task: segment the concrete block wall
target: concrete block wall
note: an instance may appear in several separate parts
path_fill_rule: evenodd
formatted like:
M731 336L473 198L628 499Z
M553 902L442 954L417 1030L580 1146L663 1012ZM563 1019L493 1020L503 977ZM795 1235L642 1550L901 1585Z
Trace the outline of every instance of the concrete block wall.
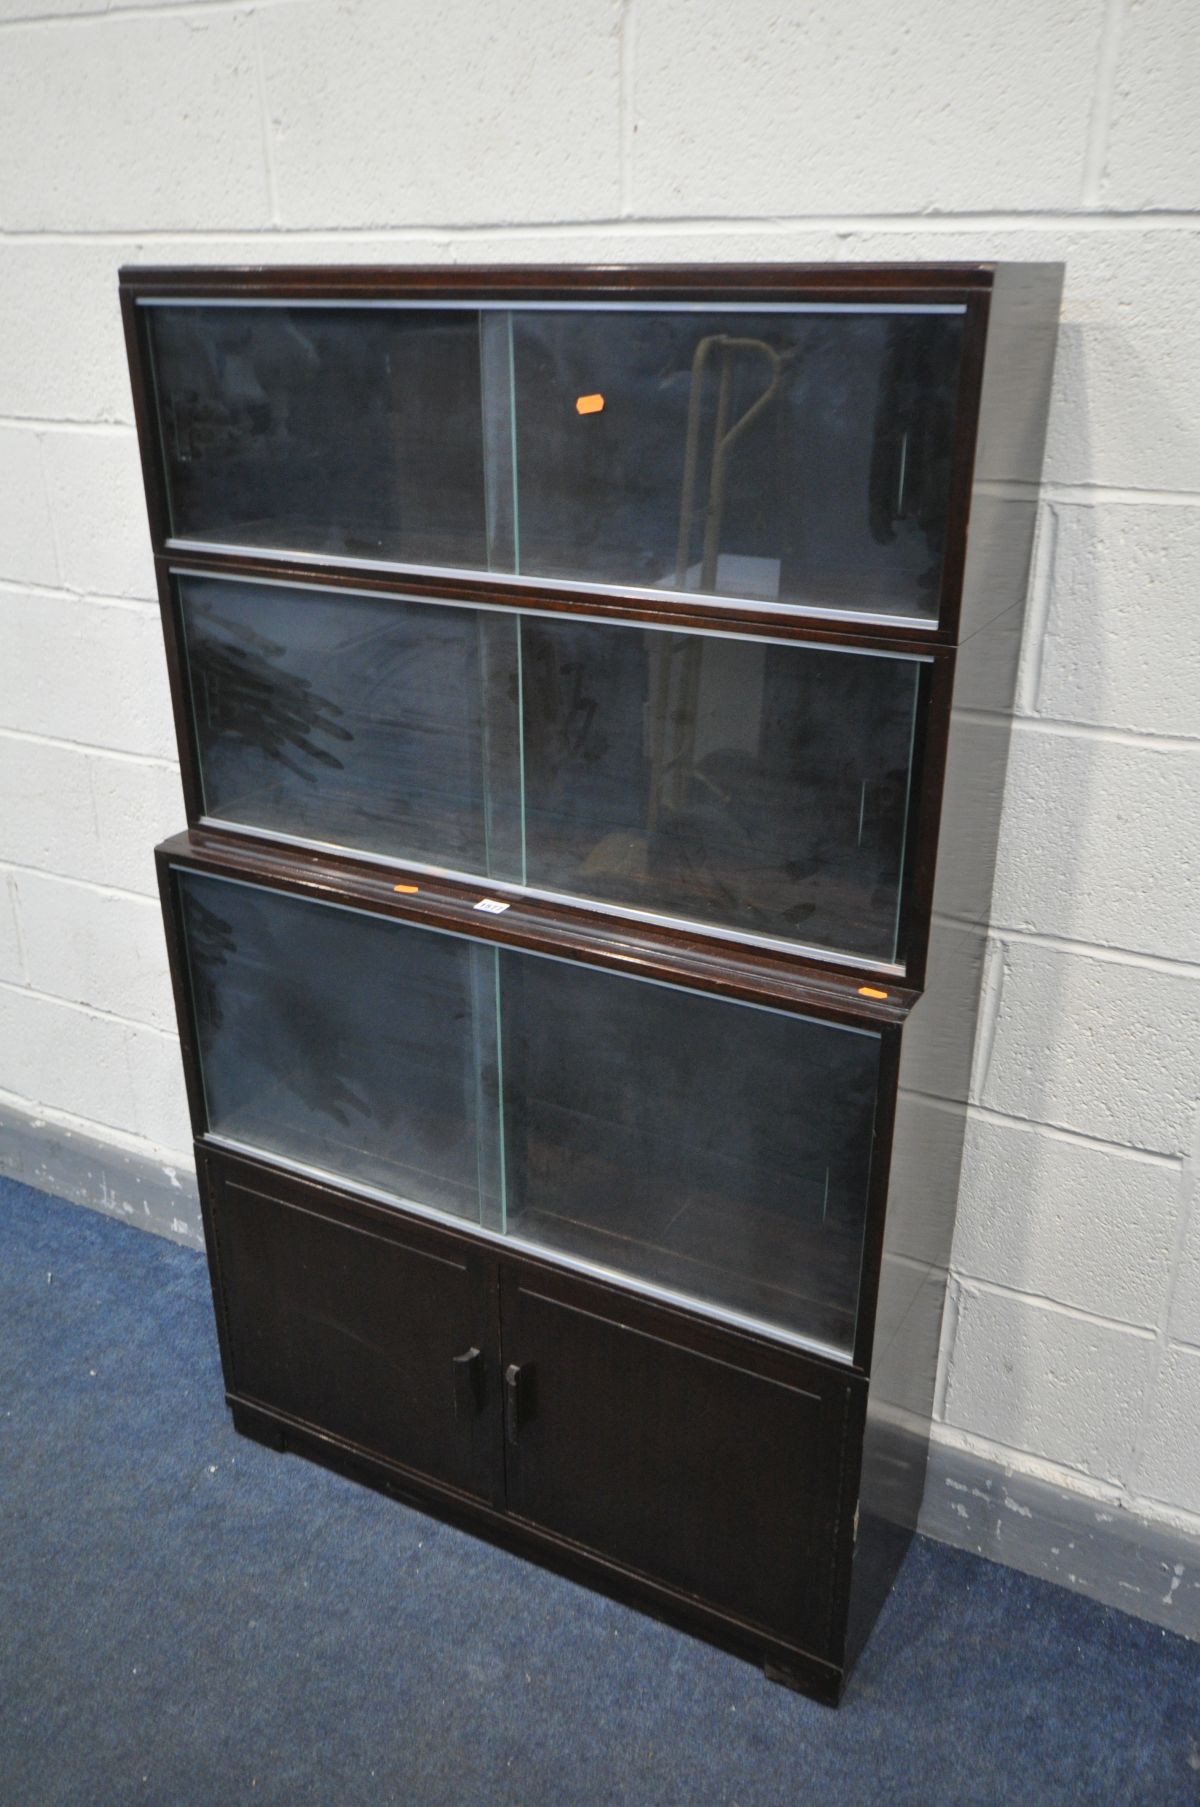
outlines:
M1200 1234L1193 1188L1200 1084L1200 363L1192 321L1200 277L1200 18L1192 0L1013 0L1005 7L899 0L406 0L0 0L0 1107L47 1130L93 1137L175 1174L186 1171L188 1136L153 884L151 846L182 822L116 298L120 262L1063 259L1065 306L997 885L985 958L986 990L939 1389L938 1442L1059 1486L1138 1523L1200 1534ZM194 1207L179 1203L175 1231L196 1235Z

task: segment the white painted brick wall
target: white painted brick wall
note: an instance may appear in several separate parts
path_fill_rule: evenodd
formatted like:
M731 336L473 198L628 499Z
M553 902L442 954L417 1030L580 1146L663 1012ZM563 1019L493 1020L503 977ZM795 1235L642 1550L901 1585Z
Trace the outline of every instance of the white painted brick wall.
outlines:
M180 827L182 799L177 770L167 764L26 736L0 732L0 790L10 805L0 815L0 862L150 895L156 890L152 850L157 841Z
M16 580L53 586L58 582L58 566L40 436L25 429L0 426L0 543L3 547L5 577Z
M612 217L620 202L618 143L619 0L522 0L482 6L479 0L441 0L435 11L421 4L397 8L393 0L363 0L340 11L333 29L325 0L297 0L294 5L264 9L259 20L279 219L287 226L389 226L397 222L470 225L482 222Z
M1197 807L1196 752L1187 746L1030 729L1013 734L1005 799L1004 857L994 890L993 918L1011 927L1200 964L1200 866L1192 838L1183 830ZM1146 887L1146 874L1155 875L1152 893ZM1013 821L1022 825L1019 836L1010 831Z
M1038 1124L978 1117L969 1125L954 1255L959 1275L1142 1328L1155 1328L1176 1248L1178 1172L1172 1161L1132 1155L1126 1150L1048 1131Z
M1200 363L1192 325L1200 278L1199 36L1191 0L1015 0L1007 7L827 0L786 8L761 0L411 0L238 0L0 0L0 1097L178 1165L189 1140L153 891L152 844L182 823L115 288L120 262L1063 259L1068 271L1041 526L986 967L988 988L942 1353L944 1406L937 1433L1145 1514L1200 1525L1200 1233L1193 1201L1200 1063ZM998 726L978 697L963 697L962 747L985 748ZM946 1050L915 1038L912 1067L924 1090L939 1091ZM969 974L983 947L963 926L948 963ZM946 885L938 904L953 917L974 919L979 901ZM947 1117L930 1103L930 1160Z
M1028 651L1032 711L1048 719L1112 727L1147 735L1195 740L1200 689L1200 611L1194 602L1200 590L1200 508L1174 504L1083 501L1050 503L1046 531L1051 554L1045 636ZM1200 491L1200 417L1192 421L1191 483ZM1194 271L1200 280L1200 249Z
M270 218L253 16L224 7L198 6L96 19L9 26L0 67L0 217L7 231L185 230L219 225L266 226Z
M1200 1488L1200 1441L1195 1432L1200 1419L1200 1349L1173 1348L1169 1351L1159 1372L1144 1439L1133 1477L1134 1489L1169 1506L1183 1493L1192 1498Z
M60 578L66 589L117 597L155 598L153 566L147 543L144 499L136 437L132 429L98 427L93 429L50 430L41 435L47 482L55 525Z
M781 6L774 0L672 2L637 7L633 100L636 128L629 181L633 206L651 215L744 216L857 213L1068 207L1077 199L1103 18L1103 7L1016 0L1004 7L956 7L952 29L941 0L857 0L856 5Z
M51 237L7 240L4 253L4 281L0 285L0 343L4 347L1 406L6 416L51 421L132 422L133 417L123 338L112 331L112 252L108 246Z
M1004 1114L1045 1123L1138 1149L1182 1158L1190 1143L1200 1091L1200 973L1176 972L1160 966L1089 956L1086 952L1009 939L1003 945L999 1013L990 1058L979 1084L979 1102Z
M1195 206L1197 151L1193 115L1200 74L1200 34L1191 0L1137 0L1123 17L1120 49L1100 192L1105 205L1133 209Z
M161 911L157 898L139 897L30 872L8 874L18 927L27 983L37 992L171 1033L175 1025Z
M1096 1481L1115 1484L1128 1472L1156 1350L1154 1337L987 1289L964 1285L958 1302L956 1342L950 1356L945 1412L949 1425L978 1434L1003 1447L1053 1460Z
M72 1115L91 1126L114 1124L144 1141L159 1140L165 1148L185 1149L190 1143L186 1122L177 1105L177 1050L173 1038L150 1028L24 989L0 985L0 1093L29 1100L31 1107L54 1106L68 1098Z
M27 980L17 921L16 886L15 875L5 874L0 885L0 984L23 985Z
M166 675L166 665L157 605L93 598L46 590L9 589L0 583L0 630L5 654L0 666L0 721L6 729L174 762L175 742Z
M1185 1225L1180 1250L1179 1277L1172 1301L1168 1326L1171 1337L1200 1349L1200 1215L1195 1202L1196 1187L1193 1175L1190 1200L1186 1198L1183 1206Z

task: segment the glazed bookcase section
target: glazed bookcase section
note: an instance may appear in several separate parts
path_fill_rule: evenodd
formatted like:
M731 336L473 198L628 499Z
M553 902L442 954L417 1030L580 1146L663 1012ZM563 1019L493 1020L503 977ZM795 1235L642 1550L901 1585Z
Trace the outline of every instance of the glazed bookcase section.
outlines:
M140 297L151 392L150 419L165 495L169 543L508 579L662 598L683 597L929 626L936 625L953 510L953 479L967 315L965 298L832 300L798 293L772 300L426 301L401 293L372 300Z
M882 1046L879 1028L847 1026L447 932L210 873L168 867L202 1096L201 1134L211 1141L477 1231L849 1363L855 1344Z
M473 878L667 922L892 966L902 961L916 733L929 680L927 659L754 636L664 627L180 572L171 581L199 786L192 819Z

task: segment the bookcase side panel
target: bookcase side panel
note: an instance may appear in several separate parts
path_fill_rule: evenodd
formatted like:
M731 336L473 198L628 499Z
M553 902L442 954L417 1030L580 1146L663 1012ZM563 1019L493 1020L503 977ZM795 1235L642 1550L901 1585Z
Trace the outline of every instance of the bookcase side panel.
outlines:
M991 302L960 628L945 765L925 990L904 1030L863 1452L848 1641L850 1661L861 1647L903 1558L920 1514L937 1384L939 1350L977 1040L988 1028L980 1019L990 910L1033 546L1062 274L1059 265L998 268Z

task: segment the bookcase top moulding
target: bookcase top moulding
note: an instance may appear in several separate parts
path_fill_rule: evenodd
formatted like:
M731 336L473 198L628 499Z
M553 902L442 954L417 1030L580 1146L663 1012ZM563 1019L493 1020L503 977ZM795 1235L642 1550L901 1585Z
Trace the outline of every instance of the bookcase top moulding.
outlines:
M907 290L951 300L990 291L1000 271L1054 269L1059 266L946 263L747 264L445 265L125 265L119 271L120 288L146 300L187 294L234 297L248 293L355 298L419 293L428 297L502 294L532 298L578 294L590 300L633 291L650 299L699 291L711 295L819 290L861 298L865 292L897 296Z

